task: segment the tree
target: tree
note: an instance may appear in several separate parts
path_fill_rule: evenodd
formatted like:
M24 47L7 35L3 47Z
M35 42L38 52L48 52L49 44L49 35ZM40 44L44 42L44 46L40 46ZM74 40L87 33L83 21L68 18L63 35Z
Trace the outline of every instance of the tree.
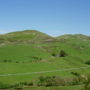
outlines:
M67 53L63 50L61 50L59 54L59 57L63 57L67 56Z

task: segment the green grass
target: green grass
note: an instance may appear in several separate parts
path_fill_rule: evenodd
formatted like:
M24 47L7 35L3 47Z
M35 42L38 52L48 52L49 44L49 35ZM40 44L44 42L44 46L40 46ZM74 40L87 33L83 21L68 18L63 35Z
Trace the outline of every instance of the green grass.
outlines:
M52 39L53 41L54 38L44 33L34 30L23 30L25 31L20 31L8 33L9 34L0 35L0 43L3 44L3 43L6 44L20 44L23 43L21 44L27 43L31 43L29 44L34 43L39 43L44 41L48 39Z
M88 60L89 60L90 56L88 56L89 54L89 49L84 49L81 54L81 51L77 49L72 46L67 44L67 45L63 43L51 43L49 44L34 44L28 45L30 44L16 45L1 46L0 49L0 74L14 74L19 73L36 72L44 71L57 70L61 69L60 70L69 68L82 67L86 67L87 65L83 63ZM55 72L48 73L36 74L28 75L16 76L0 77L0 82L13 83L19 82L22 81L29 81L35 79L40 76L43 75L58 75L68 77L74 76L70 73L73 72L77 72L81 74L90 74L89 69L88 67L88 69L74 70L69 71ZM51 53L54 52L57 54L63 49L67 54L68 52L68 56L64 57L53 57ZM34 57L38 57L38 59L36 58L32 58ZM6 62L4 61L7 60ZM7 61L10 60L12 61ZM51 51L48 51L49 50Z
M90 41L88 36L78 35L73 36L71 35L67 37L68 36L59 37L56 41L56 38L53 38L43 33L35 31L31 30L33 31L26 30L28 31L17 32L11 33L4 35L0 35L0 71L0 75L14 74L19 73L26 73L30 72L30 73L34 72L49 71L66 69L84 67L90 66L88 65L86 65L85 62L90 60ZM39 76L54 76L69 77L73 77L75 76L70 73L72 72L76 72L80 74L90 75L90 68L86 68L88 69L82 69L66 71L51 72L45 73L23 75L7 76L6 77L0 76L0 82L12 84L24 81L29 81L33 80L36 81ZM28 89L28 88L24 90L36 90L40 89L50 90L73 90L71 89L79 90L78 88L82 87L80 86L66 86L64 87L47 87L49 88L43 87L33 87ZM63 57L57 57L52 56L53 53L57 55L59 55L61 50L63 50L66 54L67 52L67 56ZM46 41L51 40L50 41L51 42L45 42L46 39ZM38 44L35 44L36 43Z
M24 61L26 62L29 61L27 62L31 61L29 62L33 61L38 60L33 57L37 57L42 59L50 57L50 54L44 51L43 49L31 46L32 45L13 45L15 46L11 45L9 46L4 46L0 47L0 60L1 62L5 60L8 60L12 62L18 61L19 62L24 62Z
M67 63L64 61L54 61L56 62L48 63L18 63L20 64L16 63L1 63L0 66L0 74L11 74L22 73L35 72L48 71L59 70L72 68L79 67L81 66L77 65L79 66L73 65L71 65ZM23 75L12 76L8 76L4 77L0 76L0 82L10 83L14 83L22 81L28 81L37 79L39 76L48 75L46 76L50 75L49 76L55 75L53 76L59 76L57 75L64 77L62 76L67 77L72 77L74 76L70 73L72 72L76 72L82 74L90 74L89 69L89 68L87 69L73 70L67 71L55 72L43 73L37 74ZM84 66L86 65L81 65Z

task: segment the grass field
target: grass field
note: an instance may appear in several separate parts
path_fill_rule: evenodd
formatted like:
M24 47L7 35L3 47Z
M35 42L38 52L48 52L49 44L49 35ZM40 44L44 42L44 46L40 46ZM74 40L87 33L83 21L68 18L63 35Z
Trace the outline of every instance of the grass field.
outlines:
M85 49L85 52L83 51L82 50L82 54L80 50L79 50L75 48L71 48L71 47L72 46L58 43L54 44L56 43L52 44L54 45L50 44L30 45L24 44L26 45L15 45L1 46L0 49L0 75L3 74L12 74L21 73L34 72L47 71L54 70L58 70L72 68L82 67L86 67L89 66L84 63L84 61L89 59L88 53L86 54L84 53L87 52L89 51ZM35 79L40 76L43 75L58 75L68 77L74 76L69 72L77 72L81 74L90 74L89 69L90 71L90 68L86 69L74 70L67 71L55 72L46 73L36 74L29 75L15 76L0 77L0 82L10 83L14 83L22 81L27 81ZM53 57L51 53L53 52L58 54L60 50L61 49L62 49L69 54L68 56L64 57ZM83 59L85 58L87 58L88 59ZM48 51L49 50L51 51ZM82 57L83 55L83 58Z
M21 32L16 32L14 33L12 33L5 35L5 39L6 37L7 35L7 40L0 44L0 82L8 84L12 84L26 81L27 82L34 81L34 83L36 82L38 77L43 76L51 76L70 77L76 77L71 73L74 72L83 75L90 75L90 71L89 64L86 64L86 62L90 62L90 42L88 38L88 37L80 35L80 36L75 35L75 36L71 36L57 37L59 39L52 39L55 41L46 42L42 42L41 41L40 37L38 42L40 42L42 43L32 43L28 41L30 37L32 41L32 38L28 34L28 37L26 32L22 32L22 34L20 35ZM46 90L68 90L72 89L79 90L78 88L82 87L80 86L69 86L71 87L66 86L64 87L47 87L49 88L43 87L39 87L25 88L25 90L42 90L42 88ZM35 35L37 34L43 37L44 36L43 40L47 40L45 39L47 38L51 39L53 37L48 37L50 36L34 31L35 32L31 31L33 32L31 36L33 36L34 40L36 40L35 37L36 39ZM81 67L87 67L89 68L73 69L74 68L79 68ZM33 73L34 72L45 72L47 73ZM64 56L61 56L62 52L60 51L63 51ZM34 74L23 74L25 73L32 73ZM19 43L17 43L18 39L20 39ZM71 69L69 70L63 71L65 70L63 69ZM56 71L54 70L63 70L61 71ZM1 39L2 36L0 38L2 41L3 39ZM55 72L50 72L51 71L55 71ZM15 38L16 33L17 35ZM25 36L25 37L23 36L24 34ZM12 38L13 40L13 41L11 40ZM16 43L15 41L16 38ZM10 40L12 41L7 41ZM7 76L2 76L5 75ZM23 38L23 42L22 40ZM47 72L48 70L49 72ZM21 43L22 42L24 43ZM12 75L9 75L10 74ZM17 75L14 75L15 74Z

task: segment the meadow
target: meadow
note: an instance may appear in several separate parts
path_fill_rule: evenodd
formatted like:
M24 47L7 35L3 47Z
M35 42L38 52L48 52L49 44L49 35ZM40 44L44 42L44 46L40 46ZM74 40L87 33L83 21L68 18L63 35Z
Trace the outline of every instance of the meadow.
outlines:
M56 42L56 45L54 42L54 45L48 44L50 45L44 44L38 45L18 45L12 46L14 45L2 46L0 48L0 75L5 74L5 75L10 74L22 73L35 72L47 71L56 70L60 70L64 69L73 68L86 67L89 65L85 64L85 60L89 60L88 59L88 54L85 55L84 52L79 51L78 49L73 48L72 49L70 45L60 44L60 48L59 46ZM30 80L34 78L39 76L40 75L57 75L69 77L73 75L70 72L74 71L77 72L84 74L90 73L89 71L89 67L88 69L72 70L68 71L54 72L45 73L28 75L14 76L0 77L0 81L3 82L8 82L6 83L22 81L26 80L26 81L30 79ZM52 56L52 52L58 54L60 50L61 49L62 49L69 54L68 56L64 57L56 57ZM78 55L79 53L79 57ZM84 56L82 55L84 54ZM83 59L82 57L83 56ZM87 59L86 58L87 56Z
M26 35L25 37L23 32L23 34L19 36L19 33L21 32L16 32L18 33L13 33L6 35L9 39L8 40L10 41L2 41L5 43L1 43L0 46L0 83L9 84L14 84L22 82L34 82L34 84L37 83L38 77L43 76L58 76L66 78L72 78L77 77L73 74L86 75L84 76L90 75L90 42L88 38L88 37L80 35L70 36L72 35L67 36L69 35L58 37L56 37L52 42L51 37L47 36L44 36L43 40L46 38L50 38L51 41L47 41L43 42L41 40L40 38L38 42L42 42L41 43L34 42L34 43L26 41L27 40L29 40L30 36L28 35L27 37L26 33L27 34L25 31L25 35ZM75 88L80 88L83 86L81 85L77 86L66 86L50 87L46 88L42 86L43 87L39 87L35 86L29 88L25 88L25 90L42 90L42 88L46 90L55 90L56 87L56 90L62 89L60 90L69 90ZM20 39L19 43L17 43L17 40ZM42 36L46 34L38 34ZM34 41L37 39L32 36L34 39ZM18 34L17 35L16 38L14 34ZM16 40L14 41L14 36ZM10 38L13 39L13 41L11 40L10 39ZM36 30L35 32L37 33ZM35 36L34 33L33 35ZM77 90L79 89L74 89ZM22 41L23 40L25 41Z

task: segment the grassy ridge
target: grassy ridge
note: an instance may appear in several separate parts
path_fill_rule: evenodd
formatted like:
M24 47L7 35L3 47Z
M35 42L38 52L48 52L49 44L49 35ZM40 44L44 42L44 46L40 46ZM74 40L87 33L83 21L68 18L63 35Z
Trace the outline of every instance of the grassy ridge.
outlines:
M23 43L21 44L28 43L36 43L45 42L43 41L50 39L51 40L55 39L54 38L44 33L34 30L25 30L23 31L13 32L2 35L0 35L0 43L3 44L19 44Z

